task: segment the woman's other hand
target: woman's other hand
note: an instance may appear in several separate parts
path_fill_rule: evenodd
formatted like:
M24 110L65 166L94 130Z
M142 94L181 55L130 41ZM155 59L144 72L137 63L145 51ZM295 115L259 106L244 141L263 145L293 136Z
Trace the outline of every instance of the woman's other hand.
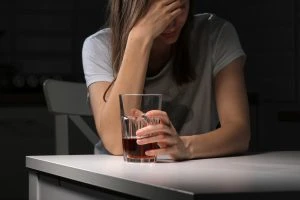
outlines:
M158 110L154 110L146 113L147 118L159 118L161 123L153 125L149 125L137 131L137 144L142 145L150 143L157 143L160 148L147 151L146 155L150 156L159 155L169 155L172 159L177 160L184 160L190 158L190 154L188 146L181 137L179 137L176 130L172 124L166 112Z
M161 34L172 22L177 16L181 14L182 10L181 8L183 4L181 0L153 0L151 3L147 12L134 26L132 30L135 34L141 36L141 37L150 36L152 40L153 40Z

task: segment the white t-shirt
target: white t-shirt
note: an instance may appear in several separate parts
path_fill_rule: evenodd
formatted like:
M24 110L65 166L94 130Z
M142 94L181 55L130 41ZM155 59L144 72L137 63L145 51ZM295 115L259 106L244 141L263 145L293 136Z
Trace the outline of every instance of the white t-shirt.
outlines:
M235 59L241 56L246 56L240 44L239 38L233 25L229 22L212 14L205 13L195 15L194 18L193 30L190 34L190 43L191 65L195 70L196 76L195 80L182 86L178 86L172 77L172 58L158 74L152 77L147 77L145 82L144 93L163 93L163 110L167 112L171 120L179 135L191 135L204 133L215 129L219 121L215 103L213 80L217 73ZM86 83L87 86L98 81L106 81L111 82L114 78L111 64L110 39L110 29L106 28L101 30L90 36L86 39L83 46L82 55L83 65Z

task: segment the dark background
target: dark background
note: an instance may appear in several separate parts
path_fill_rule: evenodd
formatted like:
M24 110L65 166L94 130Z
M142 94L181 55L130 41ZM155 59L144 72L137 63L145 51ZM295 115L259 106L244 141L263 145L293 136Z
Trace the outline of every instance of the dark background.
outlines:
M1 182L0 199L27 199L28 191L27 177L25 165L25 155L34 155L54 154L54 125L53 116L47 110L42 91L42 82L48 78L84 82L81 59L81 50L84 39L103 26L107 0L65 0L61 1L47 0L0 0L0 130L1 138L0 142L1 162L0 178ZM300 95L299 70L300 59L299 50L300 41L299 37L300 25L300 2L295 0L200 0L196 2L196 12L212 12L232 22L238 31L242 45L248 57L246 64L246 78L251 108L252 132L252 150L257 151L280 150L300 150L299 133L300 135L299 99ZM73 126L70 145L72 154L79 154L92 153L93 148Z

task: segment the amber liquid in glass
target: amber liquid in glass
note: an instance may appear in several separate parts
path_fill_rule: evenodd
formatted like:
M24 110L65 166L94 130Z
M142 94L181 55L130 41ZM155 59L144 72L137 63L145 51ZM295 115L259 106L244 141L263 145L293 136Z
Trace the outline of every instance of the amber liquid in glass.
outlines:
M135 158L140 159L147 158L151 158L154 156L149 156L145 155L145 152L152 149L157 149L158 147L159 146L155 143L153 143L142 145L138 145L136 141L138 139L134 138L124 138L122 139L123 145L124 154L127 155L128 158Z

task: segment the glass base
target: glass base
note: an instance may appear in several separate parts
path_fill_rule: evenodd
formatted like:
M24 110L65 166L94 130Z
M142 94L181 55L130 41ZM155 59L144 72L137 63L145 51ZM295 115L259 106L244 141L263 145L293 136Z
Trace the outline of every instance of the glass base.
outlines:
M143 163L151 163L156 162L157 158L156 160L156 157L145 157L141 158L133 157L124 156L124 161L128 162Z

